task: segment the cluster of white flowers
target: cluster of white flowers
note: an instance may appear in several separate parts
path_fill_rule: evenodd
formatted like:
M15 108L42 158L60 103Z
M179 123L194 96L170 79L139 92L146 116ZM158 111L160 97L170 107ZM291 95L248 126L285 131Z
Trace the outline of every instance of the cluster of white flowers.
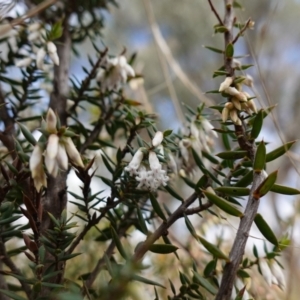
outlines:
M161 185L165 186L169 180L169 178L166 173L166 170L162 170L162 165L159 160L155 151L149 151L148 158L149 169L142 163L144 158L144 148L139 148L134 155L128 166L123 169L128 172L133 176L136 175L135 179L139 182L137 188L144 189L148 189L151 191L156 191ZM161 144L163 140L163 132L157 131L152 141L152 146L160 150L160 154L163 155L163 148Z
M81 158L79 153L76 148L71 138L59 134L56 127L57 123L57 118L55 114L51 108L47 111L46 122L46 130L49 134L45 150L42 144L37 143L34 148L29 163L30 168L32 177L37 191L40 191L43 186L47 188L47 182L46 175L44 171L43 160L49 174L55 177L57 176L59 169L67 170L68 166L68 159L76 166L84 168L84 165Z
M110 91L114 89L120 89L121 85L127 82L128 77L135 77L135 72L131 66L127 62L125 55L121 55L113 58L107 58L103 66L99 68L96 76L96 80L101 84L101 89L103 92L107 90Z
M264 278L270 287L273 284L278 285L282 290L285 288L286 284L284 275L282 270L278 263L274 260L267 260L263 258L259 259L259 266L262 274Z
M211 129L215 127L206 119L202 117L198 117L191 122L190 129L190 135L179 142L179 149L185 163L188 164L190 160L191 155L190 154L190 150L191 146L201 157L201 151L204 150L209 152L214 143L213 139L218 137L217 133Z
M32 45L32 49L35 54L36 65L39 70L45 70L45 66L44 61L47 54L48 54L50 58L55 65L59 65L59 57L57 53L57 49L55 45L52 41L46 41L46 32L40 23L33 23L28 26L27 29L29 33L28 36L28 40ZM26 56L22 59L16 62L16 67L25 67L29 66L32 62L34 58L28 54L26 58Z
M231 77L227 77L221 84L219 90L221 92L223 92L231 96L230 102L226 103L224 108L222 111L222 122L226 122L229 117L235 125L242 125L241 119L239 118L238 111L246 111L250 116L253 112L257 113L257 109L254 101L248 93L242 90L242 84L252 87L253 85L253 80L249 75L242 78L241 84L236 84L236 87L231 86L234 79Z

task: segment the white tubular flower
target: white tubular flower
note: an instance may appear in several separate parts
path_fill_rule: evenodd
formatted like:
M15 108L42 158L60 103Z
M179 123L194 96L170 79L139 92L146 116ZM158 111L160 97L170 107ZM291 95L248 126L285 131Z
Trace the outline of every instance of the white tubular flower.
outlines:
M278 283L278 286L282 289L284 289L286 285L285 278L283 272L281 268L276 261L272 261L271 266L271 271L274 276L276 279Z
M214 129L214 127L208 120L203 118L201 121L201 123L204 129L207 133L210 133L217 138L218 136L217 132L216 132L212 129Z
M71 138L70 137L66 137L68 138L65 138L65 143L64 143L66 151L69 157L69 158L73 164L79 167L84 168L84 165L80 155L73 142Z
M68 158L65 147L60 143L59 142L58 147L57 157L56 157L58 165L61 169L66 170L68 169Z
M139 168L144 156L144 153L143 153L141 148L139 148L134 155L132 159L128 165L128 166L125 167L124 170L130 173L131 176L137 174L137 171Z
M168 165L173 172L173 173L177 174L178 172L177 164L174 157L171 153L168 154L169 158Z
M46 52L44 48L40 48L37 53L36 58L36 64L38 69L43 70L44 70L44 59L46 55Z
M43 156L42 158L43 151L40 146L36 144L33 151L29 161L29 166L36 190L39 192L43 186L46 187L47 185L46 175L43 168Z
M57 169L58 169L56 157L57 157L59 141L59 137L55 134L51 134L48 139L48 142L46 150L45 159L45 164L48 171L52 176L56 177L57 173Z
M52 109L50 108L49 107L46 117L46 128L49 133L56 133L57 131L56 127L57 123L57 119L56 115Z
M235 96L239 95L240 92L234 87L229 87L227 88L223 91L227 94L232 95L230 96Z
M159 160L155 152L151 151L150 150L149 157L149 163L151 170L155 172L156 171L162 170L161 169L162 167L160 162L159 161Z
M259 259L259 267L261 271L262 275L269 286L273 285L272 284L272 278L273 276L268 264L265 259L261 258L263 259Z
M242 64L239 60L235 59L233 59L231 65L232 68L236 69L240 69L242 65Z
M159 146L162 142L164 137L162 132L161 131L157 131L155 134L154 138L152 139L152 143L153 147L155 147Z
M121 55L122 56L107 59L106 66L106 71L99 69L96 76L96 80L101 83L101 87L103 91L116 89L120 87L120 85L126 83L127 80L129 76L134 78L135 74L135 73L132 67L128 64L125 56Z
M179 146L180 152L182 156L184 161L186 162L184 163L188 163L189 159L189 154L188 147L190 147L190 142L188 140L184 140L184 139L179 142Z
M32 60L32 58L28 57L26 58L24 58L20 60L17 62L16 61L16 65L15 63L16 67L22 68L23 67L27 67L31 64Z
M35 32L31 32L28 36L28 38L27 36L28 41L32 42L40 38L40 33L37 31L33 31Z
M41 148L38 144L36 144L33 151L29 161L29 166L32 173L32 177L34 177L36 173L36 171L39 165L42 164L42 156L43 152Z
M232 84L233 80L233 78L231 77L226 77L226 78L221 84L219 89L219 93L220 92L226 91L224 90L227 89Z

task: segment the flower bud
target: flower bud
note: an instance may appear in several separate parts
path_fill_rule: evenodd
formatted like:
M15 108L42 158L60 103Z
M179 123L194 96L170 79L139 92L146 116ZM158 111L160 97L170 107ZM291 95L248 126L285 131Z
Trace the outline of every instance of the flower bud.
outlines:
M241 93L235 88L233 87L229 87L224 90L225 93L230 95L233 96L237 96Z
M161 165L157 156L155 152L151 151L149 153L149 164L152 171L159 170L160 170L162 166Z
M50 53L48 54L52 53L56 53L57 52L57 48L55 44L53 42L49 41L47 44L47 51Z
M157 131L155 134L154 138L152 139L152 143L153 147L157 147L158 146L162 143L164 136L162 132L161 131Z
M37 31L41 28L41 24L36 22L34 23L33 23L27 26L29 27L27 27L28 31L34 32L32 31Z
M46 117L46 128L49 133L56 133L57 131L56 127L57 123L57 119L56 115L52 109L50 108L49 107Z
M244 79L242 83L247 86L252 87L253 87L253 80L252 76L248 75L247 74L245 78L244 76Z
M222 121L224 124L227 120L229 116L229 109L225 106L222 111Z
M226 77L226 78L221 84L219 90L219 92L221 92L228 88L232 84L233 80L233 78L231 77Z
M29 162L29 167L32 173L32 177L34 177L35 173L35 171L42 162L42 157L43 151L39 145L37 144L36 144L31 155Z
M253 112L257 113L257 109L255 103L253 99L252 99L247 102L248 106Z
M230 111L230 117L233 122L236 123L239 118L238 119L237 111L234 109Z

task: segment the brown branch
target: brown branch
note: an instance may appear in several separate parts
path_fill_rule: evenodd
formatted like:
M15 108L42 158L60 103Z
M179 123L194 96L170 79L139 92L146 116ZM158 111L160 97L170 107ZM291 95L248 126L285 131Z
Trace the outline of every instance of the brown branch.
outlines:
M19 276L23 276L23 275L20 270L19 270L11 259L7 254L5 246L3 239L0 239L0 256L3 263L10 269L12 273ZM30 298L31 300L31 289L29 285L25 282L24 281L19 279L19 281L21 285L23 290L26 294L29 300Z
M10 116L8 112L3 92L1 86L0 87L0 120L4 123L5 129L6 130L0 132L0 139L4 146L7 148L11 155L14 160L16 158L15 147L14 137L15 133L15 129L14 127L15 123L13 117Z
M174 222L183 217L186 212L188 207L196 200L199 198L198 194L194 193L189 197L170 215L168 219L161 224L156 230L155 232L148 236L148 237L143 243L138 246L133 257L133 261L137 261L141 260L152 244L162 236L166 234L168 229ZM207 203L203 205L196 211L198 212L203 211L210 207L213 204L209 203Z
M218 293L215 300L227 300L231 299L232 291L237 272L241 264L245 249L246 243L248 239L250 230L258 209L260 201L253 198L253 193L266 177L266 175L262 172L260 173L254 173L253 183L250 191L250 195L245 209L243 218L241 219L237 233L232 247L229 256L230 261L225 265L222 279ZM235 132L240 147L248 152L249 157L253 162L254 160L256 152L256 147L254 142L248 140L244 126L235 125ZM224 34L225 38L225 50L228 44L233 43L232 34L233 25L235 20L232 5L233 7L233 0L225 0L225 7L226 9L224 22L229 31ZM234 76L234 70L231 65L232 59L225 56L224 60L225 68L230 76Z
M215 15L218 20L220 25L224 25L223 22L215 8L211 0L208 0L209 4L211 8L211 9Z

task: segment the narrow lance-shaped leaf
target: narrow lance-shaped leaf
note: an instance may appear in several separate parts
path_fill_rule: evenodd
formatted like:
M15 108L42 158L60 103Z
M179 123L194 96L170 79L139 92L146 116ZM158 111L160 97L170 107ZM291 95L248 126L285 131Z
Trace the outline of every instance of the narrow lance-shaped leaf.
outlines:
M210 202L211 202L217 206L222 210L229 214L234 216L241 217L243 216L243 213L236 208L230 204L224 199L212 193L205 191L203 191L203 192Z
M281 194L288 195L295 195L300 194L300 190L293 188L281 185L275 184L274 184L270 190L270 191Z
M256 225L262 234L268 241L276 246L278 246L278 241L275 235L270 227L260 214L256 214L254 221Z
M215 188L215 191L231 196L245 196L249 195L251 189L243 187L227 186L223 186L221 187Z
M36 141L32 134L31 133L23 124L19 123L18 122L19 128L20 126L21 131L28 142L35 146L37 142Z
M145 220L143 216L140 208L138 206L137 208L137 212L139 224L141 229L144 234L147 234L148 232L148 231Z
M223 253L218 247L199 236L198 238L199 240L202 244L207 250L209 252L215 257L219 259L223 259L227 262L229 262L230 261L228 256Z
M235 184L235 186L240 187L245 187L247 186L252 182L253 178L253 172L254 171L250 170Z
M224 51L220 49L209 46L202 46L205 48L217 53L224 53Z
M125 251L118 235L113 227L111 227L111 229L112 237L115 243L117 248L121 255L124 259L127 259L127 255Z
M198 236L192 224L186 215L184 215L186 225L188 229L189 230L193 237L198 238Z
M254 192L253 195L253 197L257 200L262 197L270 191L276 181L277 177L278 171L274 171L264 180Z
M233 57L234 53L234 47L232 43L229 43L227 46L225 51L226 57L230 58Z
M229 151L221 152L215 155L223 159L227 159L232 160L241 159L247 156L247 151L242 150L240 151Z
M148 279L140 276L136 274L133 274L132 276L132 280L138 281L146 284L152 285L159 286L163 288L165 288L164 286L159 283Z
M254 139L256 139L260 133L263 123L263 110L260 110L257 114L254 119L252 128L251 133L251 137Z
M154 212L162 219L166 221L166 218L156 198L153 194L150 194L150 199Z
M175 246L170 244L153 244L149 247L149 251L150 251L154 253L163 254L167 254L175 252L175 251L179 248Z
M9 299L20 300L26 300L26 298L19 296L21 295L16 294L13 292L6 290L0 289L0 293L1 293L9 297L11 298Z
M183 199L173 188L168 185L164 187L167 192L176 199L181 200L179 201L183 201Z
M270 152L266 155L266 162L269 162L274 160L281 156L289 150L296 141L291 141L274 150Z
M254 161L254 167L253 165L254 171L255 173L259 173L263 170L265 166L266 156L266 149L264 141L261 141L257 148L257 149Z
M209 281L201 276L196 272L193 270L192 270L194 275L196 279L202 287L203 287L212 294L215 295L217 292L217 288L212 285Z

